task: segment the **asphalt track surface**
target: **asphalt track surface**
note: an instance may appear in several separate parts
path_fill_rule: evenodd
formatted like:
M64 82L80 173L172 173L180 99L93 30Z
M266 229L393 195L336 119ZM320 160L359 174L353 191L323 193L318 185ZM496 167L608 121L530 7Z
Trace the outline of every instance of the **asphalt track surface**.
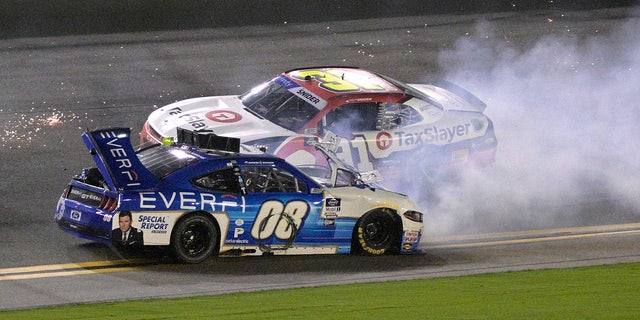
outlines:
M574 204L585 216L557 225L557 221L537 222L532 231L520 226L513 230L488 226L469 236L461 233L427 234L423 240L424 254L412 256L319 256L232 258L212 259L200 265L177 265L164 258L162 252L123 254L105 246L84 241L61 232L53 222L54 207L60 194L73 173L92 164L80 139L82 130L112 126L124 126L139 131L148 113L157 107L178 100L197 96L239 93L281 71L295 67L319 65L353 65L374 70L408 82L423 82L438 79L446 73L438 63L438 53L453 46L456 40L474 31L479 20L487 21L503 32L511 44L525 48L546 35L565 32L588 35L596 29L603 33L628 19L629 9L620 8L570 12L538 11L468 15L439 15L313 23L153 32L14 39L0 41L0 115L3 127L0 157L1 178L0 231L2 237L0 251L0 310L86 302L197 295L358 282L435 277L516 270L565 267L640 261L640 216L634 207L616 197L601 197Z

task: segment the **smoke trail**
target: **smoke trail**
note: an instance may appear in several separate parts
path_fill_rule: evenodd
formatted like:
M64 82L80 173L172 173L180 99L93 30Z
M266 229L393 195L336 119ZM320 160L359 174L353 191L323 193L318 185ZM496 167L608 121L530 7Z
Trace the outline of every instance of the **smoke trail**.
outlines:
M617 221L613 208L602 208L603 212L586 213L584 208L595 207L597 201L611 200L633 208L631 214L640 216L640 162L637 158L640 134L640 48L640 20L632 15L620 26L605 34L596 33L585 38L568 33L544 36L529 49L521 51L505 42L494 32L490 22L478 22L475 35L459 39L452 50L441 52L440 63L442 69L450 71L448 78L468 89L489 104L486 113L493 119L499 144L496 165L488 170L468 170L459 183L439 189L440 201L432 213L427 230L433 232L451 232L522 228L549 227L564 224L596 223L607 215L611 224Z

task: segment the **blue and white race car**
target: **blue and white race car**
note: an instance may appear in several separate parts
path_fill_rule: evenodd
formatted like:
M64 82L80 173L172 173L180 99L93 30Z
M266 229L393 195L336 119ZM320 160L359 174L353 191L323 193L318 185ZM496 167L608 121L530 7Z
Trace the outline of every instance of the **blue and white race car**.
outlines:
M79 237L120 247L145 246L168 246L179 260L188 263L199 263L214 255L312 254L359 253L375 255L390 253L417 253L423 229L422 213L406 196L377 188L364 182L361 175L342 163L312 136L308 142L327 155L326 166L296 168L280 158L268 155L237 153L240 140L185 130L179 130L178 144L157 145L137 150L131 145L129 128L114 128L85 132L82 137L97 167L84 170L72 179L58 202L55 220L62 229ZM211 150L220 145L227 151Z

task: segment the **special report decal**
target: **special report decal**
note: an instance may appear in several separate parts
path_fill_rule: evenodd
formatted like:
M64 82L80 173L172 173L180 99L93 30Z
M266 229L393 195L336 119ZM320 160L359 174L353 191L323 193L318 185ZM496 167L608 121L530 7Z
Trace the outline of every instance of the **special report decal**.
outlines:
M167 222L167 217L165 216L143 215L140 215L137 220L140 225L141 229L151 230L152 233L166 233L168 229L169 224Z

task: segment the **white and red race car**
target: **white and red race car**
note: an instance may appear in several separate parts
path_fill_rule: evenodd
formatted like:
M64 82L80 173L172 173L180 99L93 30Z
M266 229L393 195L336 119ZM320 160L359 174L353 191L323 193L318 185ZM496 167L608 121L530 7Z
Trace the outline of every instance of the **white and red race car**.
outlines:
M314 147L305 145L304 136L312 135L338 143L337 156L361 172L377 171L385 186L401 191L406 182L413 181L424 173L432 174L443 169L455 168L471 163L483 165L494 162L497 143L492 122L483 112L487 105L465 90L446 81L435 85L419 84L406 84L383 75L353 67L315 67L289 70L255 87L241 95L203 97L179 101L160 108L151 113L141 132L141 142L161 143L164 138L175 137L178 126L190 130L210 130L217 134L240 138L244 151L261 150L280 157L296 165L317 165L325 159L314 153Z

